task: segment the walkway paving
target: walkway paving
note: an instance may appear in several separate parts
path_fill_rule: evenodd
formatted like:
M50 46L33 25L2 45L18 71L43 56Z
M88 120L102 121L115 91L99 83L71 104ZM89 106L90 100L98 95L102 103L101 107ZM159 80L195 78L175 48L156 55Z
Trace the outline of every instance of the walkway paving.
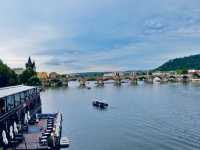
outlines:
M41 146L39 143L39 137L41 136L42 132L44 132L45 129L47 124L47 120L46 119L42 119L42 121L41 119L37 125L29 125L29 129L28 133L24 133L24 138L26 139L15 148L18 150L28 150L26 149L30 150L31 148L31 150L36 149L34 150L41 149L48 149L48 147L46 146Z

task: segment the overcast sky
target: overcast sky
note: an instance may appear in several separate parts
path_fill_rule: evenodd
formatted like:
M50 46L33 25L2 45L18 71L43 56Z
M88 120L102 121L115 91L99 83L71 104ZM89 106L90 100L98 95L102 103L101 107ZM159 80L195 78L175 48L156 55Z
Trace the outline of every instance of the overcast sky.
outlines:
M194 54L200 53L200 0L51 0L0 0L0 58L11 67L23 67L29 56L36 61L38 71L56 71L64 73L72 72L95 71L108 71L121 70L144 69L150 69L156 67L169 59Z

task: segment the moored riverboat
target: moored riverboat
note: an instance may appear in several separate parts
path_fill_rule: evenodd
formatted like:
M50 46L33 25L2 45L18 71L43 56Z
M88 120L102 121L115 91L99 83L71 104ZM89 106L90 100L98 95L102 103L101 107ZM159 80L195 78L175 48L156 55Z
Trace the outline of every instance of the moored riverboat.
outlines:
M4 148L15 147L24 140L24 135L23 133L28 131L28 123L31 122L31 118L37 113L41 113L41 107L40 92L36 87L30 86L18 85L20 86L12 86L8 87L0 88L0 123L1 129L0 127L0 132L2 136L0 136L0 146Z
M50 114L41 114L41 106L40 91L37 87L20 85L18 86L13 86L2 88L0 88L0 127L1 125L0 132L0 148L5 149L16 149L21 150L26 149L30 150L39 149L60 149L60 140L62 129L62 113Z

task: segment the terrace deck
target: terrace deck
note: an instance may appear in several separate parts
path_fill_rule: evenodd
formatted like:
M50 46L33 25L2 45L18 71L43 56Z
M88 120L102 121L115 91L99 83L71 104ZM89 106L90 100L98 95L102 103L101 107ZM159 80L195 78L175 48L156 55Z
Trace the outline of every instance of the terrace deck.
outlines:
M28 133L24 133L24 138L26 139L15 148L18 150L32 150L36 149L38 150L51 149L47 146L41 146L39 142L39 138L46 128L47 123L47 119L41 119L38 124L34 125L29 125L29 128Z

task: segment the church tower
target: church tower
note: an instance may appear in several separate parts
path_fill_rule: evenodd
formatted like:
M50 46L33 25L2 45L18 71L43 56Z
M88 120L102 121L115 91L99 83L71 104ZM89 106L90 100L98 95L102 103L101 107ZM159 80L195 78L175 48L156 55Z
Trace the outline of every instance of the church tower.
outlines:
M36 71L35 62L33 61L32 63L31 57L29 57L28 62L26 64L26 69L30 69L34 71L35 72Z

